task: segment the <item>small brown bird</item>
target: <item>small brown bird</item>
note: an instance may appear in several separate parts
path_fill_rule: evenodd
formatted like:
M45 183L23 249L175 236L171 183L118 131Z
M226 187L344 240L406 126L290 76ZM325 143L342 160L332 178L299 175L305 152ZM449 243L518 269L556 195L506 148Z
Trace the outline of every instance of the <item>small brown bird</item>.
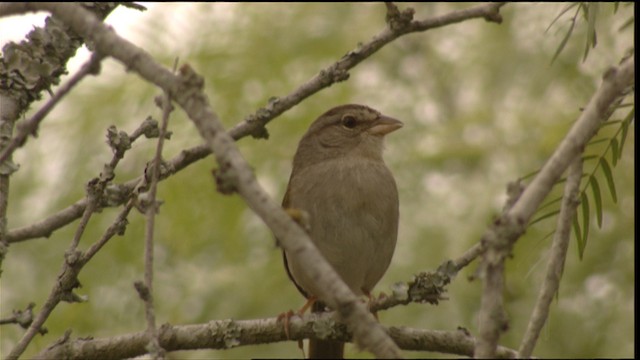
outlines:
M402 122L384 115L364 105L349 104L336 107L326 112L313 122L299 143L293 162L293 167L286 193L283 200L283 208L303 210L308 216L309 234L313 242L329 263L356 295L368 295L387 270L394 252L397 238L399 211L398 193L393 176L383 161L383 140L385 135L402 127ZM299 290L306 298L320 300L313 304L312 311L321 313L326 307L318 297L319 292L314 281L301 270L305 265L283 250L284 265L289 276ZM343 358L344 343L325 340L309 340L309 358Z

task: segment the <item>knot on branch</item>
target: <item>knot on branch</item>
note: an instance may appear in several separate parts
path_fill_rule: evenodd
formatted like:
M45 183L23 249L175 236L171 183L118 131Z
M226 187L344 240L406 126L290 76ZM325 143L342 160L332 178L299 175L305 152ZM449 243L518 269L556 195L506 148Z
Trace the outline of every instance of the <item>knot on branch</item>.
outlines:
M203 77L197 74L189 64L185 64L180 67L179 72L179 78L183 85L198 90L203 90L205 82Z
M485 21L489 22L493 22L498 24L502 24L503 19L499 11L502 6L506 4L504 3L493 3L484 17Z
M130 136L131 142L143 135L148 139L155 138L159 138L160 132L158 121L154 119L149 115L134 132ZM173 132L167 131L165 134L165 139L170 139Z
M135 205L137 210L144 214L151 210L158 215L160 207L164 202L160 200L151 201L150 197L148 192L143 192L138 195Z
M172 112L175 108L169 99L166 98L168 97L163 95L159 95L155 97L154 98L154 103L159 109L163 111L167 111L168 113Z
M123 184L110 184L105 188L104 197L105 206L113 207L122 204L129 199L132 193L132 188L129 187Z
M350 75L347 70L343 69L339 69L337 68L332 71L332 81L335 83L344 81L348 80Z
M228 161L224 163L220 164L220 168L212 170L212 175L214 176L217 190L221 193L225 195L229 195L237 191L238 175L236 171Z
M512 255L511 251L515 242L525 231L525 221L521 218L512 216L508 212L503 214L495 220L490 228L481 240L481 244L486 250L484 253L484 260L479 270L479 276L484 277L487 267L495 266L504 262L504 260Z
M16 132L19 134L23 133L27 135L30 135L36 138L39 136L38 131L38 127L32 127L29 121L22 121L16 124ZM25 137L17 137L17 147L21 147L25 144L27 140L27 136L23 136Z
M402 11L401 12L396 5L391 2L385 2L385 6L387 7L387 13L385 17L385 22L389 25L390 29L394 31L408 27L412 21L415 11L413 8L408 8Z
M256 139L268 139L269 135L268 131L265 126L268 121L274 117L274 107L280 100L276 97L271 97L268 102L267 107L262 107L257 110L255 114L249 115L245 120L249 125L252 129L250 133L251 136Z
M115 229L115 233L119 236L123 236L125 232L127 226L129 222L128 221L126 218L122 218L124 219L121 219L114 224Z
M131 140L128 134L123 131L119 131L114 125L110 125L107 130L107 143L112 150L115 156L120 159L124 156L124 154L127 150L131 149Z
M0 175L7 176L8 176L15 172L19 169L19 165L14 163L12 160L8 159L6 160L0 164Z
M72 303L77 302L79 303L88 301L88 296L85 295L81 296L74 293L74 289L82 287L77 277L79 270L85 263L82 252L77 250L68 250L65 254L65 267L62 273L58 277L58 289L57 293L61 302L62 301Z
M134 287L136 290L141 299L145 302L146 302L150 301L151 295L148 287L141 281L137 281L135 282L134 283Z
M100 173L100 178L94 178L87 182L85 189L88 203L95 204L97 208L101 203L102 195L107 182L111 180L114 176L112 172L109 176L104 175L104 173ZM107 177L106 179L103 177Z
M435 305L437 305L442 298L442 294L446 292L445 286L450 283L450 277L438 271L434 272L423 272L415 275L412 281L408 283L408 289L407 293L410 301L420 303L429 303Z
M251 115L244 119L249 125L252 129L250 135L255 139L269 139L269 132L261 121L255 115ZM262 108L257 111L260 112Z
M167 177L176 170L168 163L162 159L160 159L159 164L156 171L156 164L155 160L149 161L145 167L144 173L144 177L146 184L150 184L153 176L154 172L157 171L158 177L159 180Z
M35 307L35 303L31 302L24 311L20 310L13 310L13 314L15 317L17 322L22 328L26 329L29 327L33 320L33 308Z
M82 252L78 250L68 250L70 251L66 251L64 255L66 264L73 268L74 267L78 264L82 257ZM77 286L74 286L74 288L80 285L78 281Z
M339 68L334 65L330 69L326 70L321 70L319 74L325 84L330 85L339 82L348 80L350 75L347 70Z
M12 310L12 317L5 319L0 319L0 325L9 324L13 323L17 324L24 329L28 329L32 323L34 318L33 315L33 309L36 303L30 302L25 310ZM38 331L42 336L48 333L47 328L43 327L39 327Z
M518 200L524 191L526 187L522 182L522 178L508 183L506 191L507 193L507 200L503 208L503 212L508 212Z

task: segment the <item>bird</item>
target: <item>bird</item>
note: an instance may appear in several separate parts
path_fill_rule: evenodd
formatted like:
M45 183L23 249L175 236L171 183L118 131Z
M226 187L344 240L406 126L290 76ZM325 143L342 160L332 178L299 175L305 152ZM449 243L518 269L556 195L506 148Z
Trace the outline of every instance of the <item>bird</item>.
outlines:
M348 104L335 107L325 112L312 123L299 142L293 161L292 170L282 204L284 208L305 215L307 231L313 243L341 278L355 294L368 296L389 267L397 241L399 214L399 203L397 187L393 175L383 160L384 139L386 135L402 127L402 121L384 115L368 106L356 104ZM316 283L303 272L305 265L283 249L283 261L288 276L302 295L312 302L312 312L328 311ZM309 358L342 358L344 354L344 343L338 341L309 339Z

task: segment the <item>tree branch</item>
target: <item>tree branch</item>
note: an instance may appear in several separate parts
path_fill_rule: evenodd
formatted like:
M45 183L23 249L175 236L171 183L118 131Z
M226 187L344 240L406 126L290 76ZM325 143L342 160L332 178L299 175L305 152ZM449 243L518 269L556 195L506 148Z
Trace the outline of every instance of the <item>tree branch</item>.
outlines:
M477 18L483 18L488 21L498 23L502 21L498 10L506 3L486 3L465 9L453 11L447 14L423 20L412 21L413 9L408 8L400 14L404 20L389 23L398 24L395 26L389 25L377 34L369 41L346 53L343 57L333 64L323 69L315 76L300 86L295 91L288 95L271 99L268 104L245 118L245 120L235 126L230 130L230 134L236 139L251 135L259 138L268 136L264 126L273 119L315 93L335 83L348 79L349 75L348 71L375 53L389 43L402 36L410 33L421 32Z
M251 208L264 219L278 237L285 248L297 254L301 260L314 265L309 267L310 275L317 279L323 291L320 295L330 306L334 307L352 329L356 339L378 356L391 356L396 357L400 354L395 346L385 335L371 316L311 244L307 236L284 212L275 202L271 201L256 182L253 174L235 147L231 138L225 133L216 116L210 108L206 96L202 93L203 81L187 66L181 69L181 77L175 78L163 68L154 63L150 56L114 34L77 7L60 4L55 5L33 4L34 8L43 8L51 11L80 33L91 39L99 51L112 56L121 61L129 68L137 72L144 78L156 84L173 96L194 122L210 147L215 152L218 163ZM342 63L352 67L388 42L401 34L397 27L391 30L390 38L373 39L371 48L363 48L344 57L338 64ZM321 73L322 78L331 80L325 85L346 79L346 70L338 66L331 70L328 78ZM306 95L295 102L289 107L302 100ZM273 100L270 105L279 103Z
M19 44L11 42L2 47L3 55L0 59L0 114L0 149L3 159L0 163L0 274L4 257L8 251L7 214L10 175L19 168L13 163L10 154L11 150L5 151L9 140L13 135L14 124L18 119L28 108L32 102L41 98L41 93L59 82L61 76L66 73L66 64L83 42L79 37L66 26L55 19L47 17L44 28L36 28L27 35L28 41L23 41ZM114 3L84 3L84 6L102 21L118 5ZM29 11L24 4L0 4L0 16L4 16ZM43 58L40 54L47 54Z
M279 98L273 98L266 106L262 107L229 130L229 134L235 141L250 135L257 137L264 137L268 136L265 125L306 98L331 85L348 77L348 71L389 43L401 36L409 33L429 30L476 18L482 18L498 23L500 22L499 9L506 3L487 3L460 10L453 11L447 14L423 20L409 22L402 27L393 29L385 28L368 42L357 47L349 52L335 63L322 70L316 75L289 94ZM7 242L12 243L50 235L54 231L66 225L80 217L83 208L86 204L84 200L80 200L48 218L35 224L11 230L6 234ZM205 145L200 145L185 150L168 162L170 171L159 178L162 180L211 154L211 150ZM120 190L124 193L131 192L133 184L138 182L139 178L119 185L116 191ZM113 202L111 206L120 206L124 202ZM406 9L403 16L412 11ZM22 7L23 12L27 10Z
M20 340L7 356L6 360L15 360L22 354L35 335L39 332L41 327L58 304L62 301L74 302L85 301L72 291L80 285L77 277L80 271L84 266L107 241L117 234L123 233L127 223L126 219L133 205L133 201L130 201L128 205L120 212L111 226L107 229L102 237L85 253L78 251L69 252L65 253L65 260L61 271L43 307Z
M577 157L569 168L569 172L559 215L557 223L557 227L550 253L550 257L547 269L547 273L525 334L520 347L518 357L521 358L530 358L540 333L549 315L550 306L554 296L557 292L559 288L561 276L563 272L567 251L569 244L572 223L579 201L578 197L580 184L582 178L583 162L581 157Z
M343 341L351 341L351 337L342 324L336 322L333 312L320 314L306 314L302 317L294 316L290 319L289 340L278 317L249 320L216 320L205 324L179 325L163 324L159 330L160 345L168 351L215 349L226 349L234 347L313 338L319 338L313 327L321 326L331 334L332 339ZM83 338L72 340L67 339L54 343L35 356L36 359L85 359L90 358L111 359L130 358L146 354L147 339L145 331L106 338L91 339ZM436 352L461 356L472 356L476 339L470 336L463 330L449 331L427 330L398 327L383 327L396 344L403 350ZM517 354L515 350L498 346L497 358L515 358Z
M552 188L574 159L579 156L588 142L595 134L610 113L610 107L634 82L635 77L634 57L632 56L623 61L618 67L612 67L605 72L602 83L590 100L587 106L554 153L510 209L494 222L484 235L481 241L488 249L484 252L481 271L484 278L484 284L479 319L480 337L474 357L493 357L500 334L508 325L502 304L504 260L510 255L513 245L522 234L531 217Z
M160 129L158 141L154 158L150 171L149 189L147 195L147 204L145 204L146 222L145 247L145 257L144 283L136 282L135 286L141 298L144 302L147 321L147 333L149 340L147 348L153 359L165 359L165 350L161 347L156 326L153 296L154 233L155 221L155 217L158 211L160 204L157 200L157 191L158 181L162 164L162 153L168 126L169 116L173 109L170 95L165 92L162 97L157 97L158 106L162 109L162 124ZM173 69L175 73L177 63L177 58Z

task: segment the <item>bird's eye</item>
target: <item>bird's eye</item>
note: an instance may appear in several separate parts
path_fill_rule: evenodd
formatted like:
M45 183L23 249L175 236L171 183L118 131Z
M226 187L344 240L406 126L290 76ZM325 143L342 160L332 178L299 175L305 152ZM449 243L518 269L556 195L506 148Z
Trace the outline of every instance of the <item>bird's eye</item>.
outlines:
M352 115L345 115L342 119L342 125L347 128L352 129L357 125L357 121L355 117Z

